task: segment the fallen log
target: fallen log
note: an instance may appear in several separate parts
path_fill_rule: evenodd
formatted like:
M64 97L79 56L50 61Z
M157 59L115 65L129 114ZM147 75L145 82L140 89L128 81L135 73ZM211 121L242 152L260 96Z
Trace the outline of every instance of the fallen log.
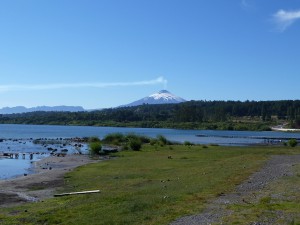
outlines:
M58 197L70 195L74 195L85 194L98 193L101 191L99 190L93 190L89 191L85 191L77 192L64 193L58 194L54 194L54 197Z

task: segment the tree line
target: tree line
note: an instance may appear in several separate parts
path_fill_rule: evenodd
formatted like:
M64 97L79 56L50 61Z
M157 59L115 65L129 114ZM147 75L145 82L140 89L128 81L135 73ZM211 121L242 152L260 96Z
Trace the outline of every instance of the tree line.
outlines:
M161 127L199 129L222 129L251 130L265 130L271 125L279 122L288 122L292 128L300 128L300 100L284 100L280 101L190 101L178 104L146 105L131 107L113 108L87 112L34 112L18 114L6 114L0 115L0 123L27 124L89 125L90 126L122 126L145 127Z

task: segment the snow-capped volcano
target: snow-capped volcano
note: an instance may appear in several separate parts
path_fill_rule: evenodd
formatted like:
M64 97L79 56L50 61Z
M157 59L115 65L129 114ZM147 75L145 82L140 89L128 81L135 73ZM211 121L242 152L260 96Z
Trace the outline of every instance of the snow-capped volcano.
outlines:
M155 93L149 96L133 102L124 106L136 106L146 104L172 104L179 103L187 101L186 100L173 94L166 90L162 90L160 91Z

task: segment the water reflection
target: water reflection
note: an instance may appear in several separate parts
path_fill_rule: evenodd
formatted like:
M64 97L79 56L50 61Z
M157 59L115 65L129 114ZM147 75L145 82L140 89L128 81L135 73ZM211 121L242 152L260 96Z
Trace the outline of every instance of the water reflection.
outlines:
M43 154L45 155L32 155L32 159L30 158L30 154L25 154L25 156L23 159L23 154L18 156L20 157L18 158L0 158L0 179L6 179L13 178L17 176L23 176L32 173L30 169L33 162L41 159L48 156L49 155Z

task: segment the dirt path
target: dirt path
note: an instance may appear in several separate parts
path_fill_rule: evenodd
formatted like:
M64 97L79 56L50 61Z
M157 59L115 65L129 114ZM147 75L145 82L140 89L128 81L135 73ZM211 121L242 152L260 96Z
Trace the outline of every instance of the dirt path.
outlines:
M293 176L293 171L292 169L296 164L300 164L300 155L287 156L285 155L281 155L279 156L273 156L265 165L260 171L255 173L249 177L249 179L244 182L237 187L234 193L225 194L210 202L206 208L201 214L183 217L178 219L170 224L173 225L198 225L219 224L223 224L222 220L223 218L232 214L232 211L228 210L228 206L232 204L251 204L259 201L261 197L259 193L270 183L279 179L285 176ZM258 222L254 224L273 224L273 222L266 222L262 223Z
M68 155L64 157L48 157L42 160L35 162L34 171L37 173L26 176L19 177L15 179L7 180L0 180L0 207L4 207L19 204L24 202L33 201L38 201L47 198L52 197L57 188L62 186L64 183L64 174L79 166L89 163L99 162L96 160L92 160L86 155Z

